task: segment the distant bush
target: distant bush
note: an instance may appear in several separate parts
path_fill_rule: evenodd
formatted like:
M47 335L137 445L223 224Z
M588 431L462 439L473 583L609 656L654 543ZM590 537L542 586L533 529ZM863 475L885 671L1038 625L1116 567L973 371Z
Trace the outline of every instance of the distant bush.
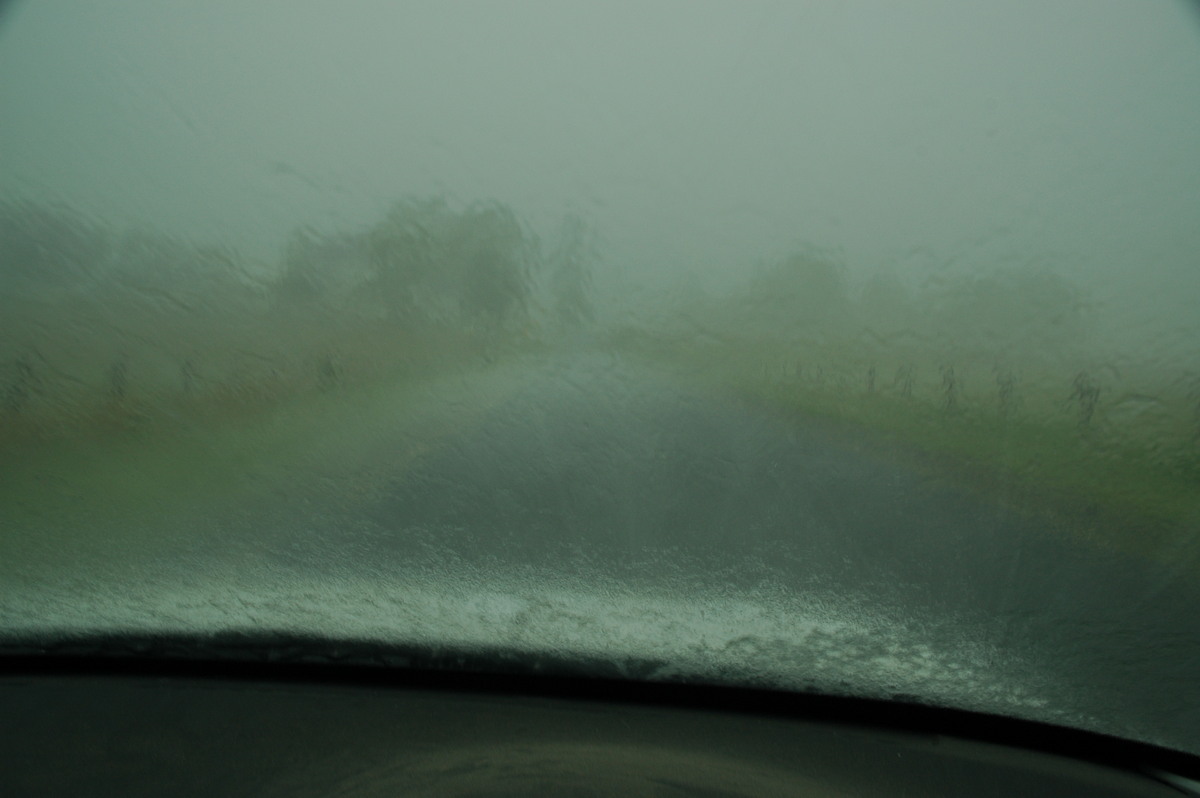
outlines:
M554 320L560 325L567 328L576 328L594 321L592 267L600 256L594 233L579 215L569 214L563 219L556 248L547 256L548 290Z
M741 293L745 308L754 314L761 324L766 323L781 331L796 330L819 332L842 327L846 322L850 301L845 269L833 255L815 249L794 253L764 268L748 280Z
M435 320L494 331L525 317L532 289L536 247L510 209L498 203L479 203L457 212L440 199L397 202L385 218L365 233L366 249L371 269L364 286L383 300L390 314L398 320Z
M22 429L65 430L99 421L175 417L179 409L232 408L278 401L302 390L330 390L375 376L428 370L483 353L490 359L513 331L527 329L539 257L536 242L509 208L497 203L477 203L457 210L440 198L398 201L381 220L362 229L325 234L303 227L290 237L273 272L258 265L252 275L239 253L228 247L200 244L142 229L115 231L63 207L24 202L0 202L0 430L17 423Z
M111 247L111 237L104 228L65 206L59 205L42 205L27 201L0 201L0 293L29 289L33 287L67 283L85 278L108 261Z

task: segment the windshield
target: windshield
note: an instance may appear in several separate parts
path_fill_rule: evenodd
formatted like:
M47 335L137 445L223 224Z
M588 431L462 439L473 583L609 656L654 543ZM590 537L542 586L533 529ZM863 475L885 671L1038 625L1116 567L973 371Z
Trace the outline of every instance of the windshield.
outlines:
M924 703L1058 723L1200 753L1200 16L1180 2L826 3L262 3L58 2L6 5L0 20L0 633L7 648L112 636L365 644L470 667L756 687Z

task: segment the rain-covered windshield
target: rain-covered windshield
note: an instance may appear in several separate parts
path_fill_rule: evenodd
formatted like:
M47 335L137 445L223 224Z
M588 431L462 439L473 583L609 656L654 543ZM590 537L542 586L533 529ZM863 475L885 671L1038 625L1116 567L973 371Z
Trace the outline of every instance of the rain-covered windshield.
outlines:
M0 9L0 636L14 646L94 635L280 635L463 654L478 667L557 669L915 701L1059 723L1200 752L1200 15L1177 2L558 3L206 2L49 0Z

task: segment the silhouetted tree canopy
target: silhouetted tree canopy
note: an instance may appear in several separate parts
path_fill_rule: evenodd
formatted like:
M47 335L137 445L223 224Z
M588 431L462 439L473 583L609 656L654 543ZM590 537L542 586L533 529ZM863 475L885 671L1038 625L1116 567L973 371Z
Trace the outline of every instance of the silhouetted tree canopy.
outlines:
M110 253L111 239L103 228L66 207L21 201L17 202L0 202L0 285L5 286L29 282L47 284L80 279L107 261Z
M548 258L549 289L554 315L558 323L570 327L578 327L593 320L594 312L591 293L592 287L591 269L598 255L592 234L585 221L575 214L570 214L563 219L557 246Z
M457 212L439 198L398 202L381 222L368 231L366 248L372 272L366 283L382 298L391 313L399 318L438 319L493 329L524 313L531 288L531 266L534 244L509 208L497 203L480 203Z

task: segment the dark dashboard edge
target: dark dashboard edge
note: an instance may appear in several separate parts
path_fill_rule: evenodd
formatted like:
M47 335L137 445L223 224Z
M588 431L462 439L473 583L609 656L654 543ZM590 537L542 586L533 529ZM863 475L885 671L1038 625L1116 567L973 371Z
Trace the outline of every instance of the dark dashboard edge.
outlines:
M750 685L718 684L676 675L674 679L654 678L655 663L601 663L565 657L532 658L525 652L382 645L371 641L319 642L286 635L253 636L236 633L209 637L165 636L77 636L53 641L0 639L0 679L38 677L121 677L422 690L639 705L811 721L921 735L945 736L1056 755L1139 773L1186 792L1168 777L1200 780L1200 756L1139 741L1035 721L920 703L916 697L898 695L889 699L788 691Z

